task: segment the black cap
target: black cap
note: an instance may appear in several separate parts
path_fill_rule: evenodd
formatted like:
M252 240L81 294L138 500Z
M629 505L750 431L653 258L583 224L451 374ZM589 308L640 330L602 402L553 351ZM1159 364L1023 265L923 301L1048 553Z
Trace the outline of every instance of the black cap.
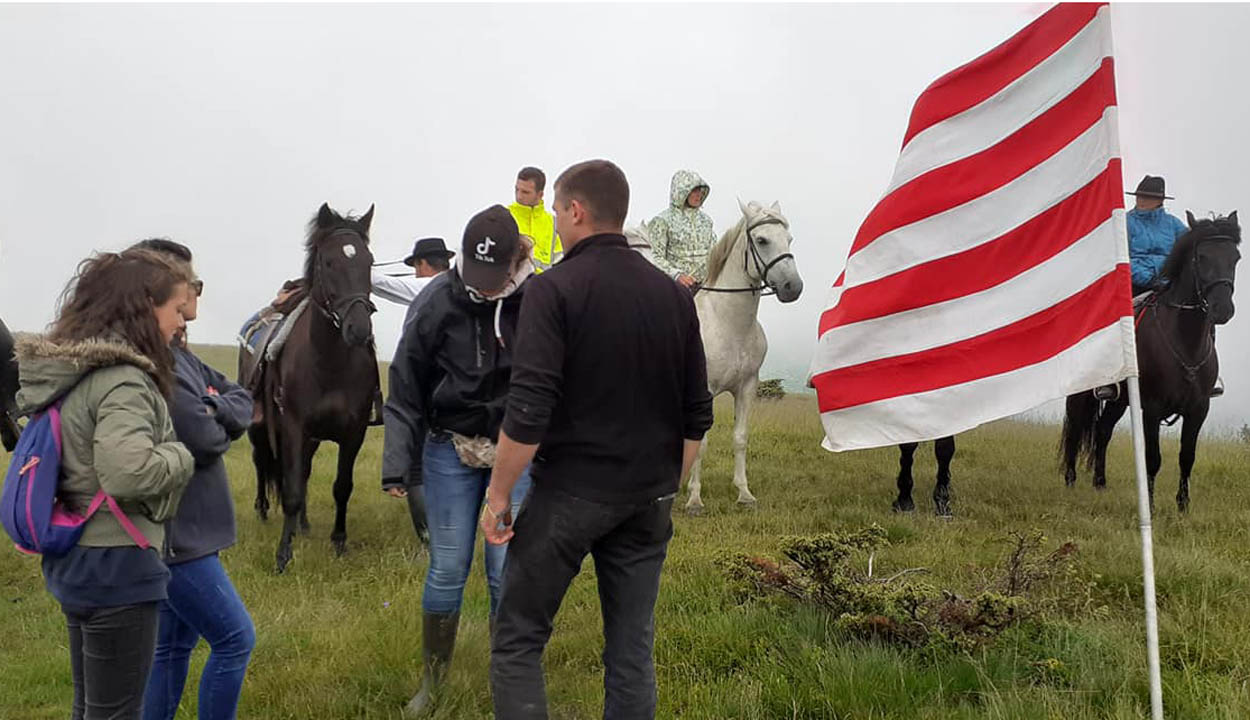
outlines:
M1174 199L1173 197L1165 195L1165 180L1160 176L1154 176L1146 175L1138 185L1136 191L1132 192L1126 192L1126 194L1142 197L1147 197L1163 199Z
M412 253L402 262L409 266L414 266L418 260L424 257L441 257L449 259L456 254L446 249L444 238L432 237L418 239L414 244Z
M464 284L476 289L492 291L502 287L510 276L520 241L518 228L512 214L503 205L494 205L478 213L468 222L463 237L461 258L459 263Z

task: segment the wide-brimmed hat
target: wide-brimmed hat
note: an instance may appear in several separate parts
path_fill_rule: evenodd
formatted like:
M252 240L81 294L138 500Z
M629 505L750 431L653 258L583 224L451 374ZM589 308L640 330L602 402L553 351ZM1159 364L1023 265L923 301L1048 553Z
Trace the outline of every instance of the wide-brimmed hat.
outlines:
M461 258L459 263L464 284L478 290L493 291L503 286L512 273L520 241L518 227L511 213L501 205L495 205L478 213L468 222L463 237Z
M449 260L455 253L447 249L443 238L436 237L420 238L415 243L411 254L402 261L409 266L415 266L416 262L422 258L429 257L441 257Z
M1146 175L1138 185L1135 191L1125 193L1129 195L1162 199L1174 199L1173 197L1165 195L1165 182L1163 177Z

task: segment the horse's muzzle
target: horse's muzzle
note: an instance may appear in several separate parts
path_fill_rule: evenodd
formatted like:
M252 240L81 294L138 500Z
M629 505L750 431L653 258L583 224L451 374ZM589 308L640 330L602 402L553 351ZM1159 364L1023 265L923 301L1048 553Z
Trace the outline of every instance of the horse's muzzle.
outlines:
M775 289L778 300L783 303L788 303L796 301L801 295L803 288L803 283L801 279L797 278L777 284Z

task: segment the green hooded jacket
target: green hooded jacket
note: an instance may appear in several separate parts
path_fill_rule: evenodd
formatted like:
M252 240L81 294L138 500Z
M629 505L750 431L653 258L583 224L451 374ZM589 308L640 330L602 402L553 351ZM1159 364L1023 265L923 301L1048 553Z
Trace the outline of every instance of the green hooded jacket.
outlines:
M708 254L717 239L711 218L700 209L687 206L686 202L690 193L698 187L708 188L707 184L695 171L679 170L672 177L670 193L670 207L646 224L656 264L669 275L674 278L681 274L689 274L702 283L706 278L706 263Z
M101 487L117 501L122 510L158 551L164 543L164 523L176 513L178 502L195 468L190 452L176 438L168 408L152 376L156 366L125 341L115 337L57 344L39 335L18 334L15 349L19 363L18 411L24 416L42 410L61 398L62 444L59 496L70 509L83 513ZM87 521L79 546L109 547L135 544L105 504Z

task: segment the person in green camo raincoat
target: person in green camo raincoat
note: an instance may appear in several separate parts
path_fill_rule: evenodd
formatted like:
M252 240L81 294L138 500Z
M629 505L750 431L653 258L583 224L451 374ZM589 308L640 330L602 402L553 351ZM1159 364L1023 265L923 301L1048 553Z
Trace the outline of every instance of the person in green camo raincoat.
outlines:
M670 192L670 206L646 224L657 266L684 286L693 290L705 281L707 256L717 239L711 218L700 209L708 195L709 187L695 171L679 170L673 175Z

